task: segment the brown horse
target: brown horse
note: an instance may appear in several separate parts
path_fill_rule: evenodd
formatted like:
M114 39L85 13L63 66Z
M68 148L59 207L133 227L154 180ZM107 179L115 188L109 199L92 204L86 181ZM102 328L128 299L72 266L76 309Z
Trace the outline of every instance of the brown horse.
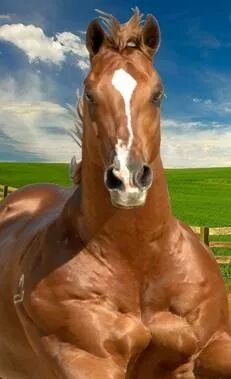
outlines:
M167 188L160 156L160 103L163 96L163 87L159 76L152 66L152 59L160 44L159 23L150 15L143 24L138 10L124 26L111 16L102 16L108 30L104 30L96 19L87 30L87 45L91 60L91 70L85 81L85 91L83 101L83 158L81 167L73 177L81 185L68 189L49 184L27 186L11 194L0 206L0 374L3 379L184 379L231 378L231 343L227 296L219 268L211 252L193 233L190 228L174 218L171 212Z

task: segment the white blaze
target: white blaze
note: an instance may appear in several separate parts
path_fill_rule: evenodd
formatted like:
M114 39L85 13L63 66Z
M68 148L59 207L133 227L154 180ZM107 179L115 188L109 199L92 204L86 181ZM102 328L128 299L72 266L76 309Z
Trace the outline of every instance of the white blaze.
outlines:
M130 150L133 140L133 133L131 121L131 101L133 93L137 85L137 81L128 73L123 69L117 69L114 73L112 79L112 84L115 88L121 95L124 101L125 107L125 112L127 119L127 127L129 136L128 137L128 143L126 146L123 140L118 139L116 146L115 145L116 150L117 158L120 164L120 169L116 171L117 176L121 176L123 180L125 187L125 191L129 185L129 170L127 166Z

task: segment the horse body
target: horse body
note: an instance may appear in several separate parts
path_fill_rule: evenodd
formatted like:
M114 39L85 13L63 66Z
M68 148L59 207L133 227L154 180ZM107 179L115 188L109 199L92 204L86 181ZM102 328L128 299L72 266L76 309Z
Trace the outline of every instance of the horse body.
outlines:
M159 152L159 100L161 93L160 80L147 58L159 45L158 26L150 17L143 29L133 27L137 22L137 13L127 25L121 27L114 21L115 45L111 46L97 22L90 25L87 35L87 45L91 56L93 68L85 83L88 92L84 101L84 113L83 158L80 173L80 185L67 190L53 185L30 186L12 193L0 206L0 292L0 375L5 379L188 379L231 379L231 344L228 305L223 279L212 254L189 228L174 218L170 208L167 188ZM132 37L143 36L139 51L126 44L132 29ZM121 79L129 84L129 93ZM132 98L137 107L130 107ZM125 115L121 112L125 103Z
M9 214L1 224L1 240L5 244L1 249L1 313L0 372L3 377L12 379L43 378L129 378L133 379L177 378L175 371L192 372L193 366L189 358L198 356L204 345L219 331L220 335L228 331L228 311L222 279L212 256L190 230L171 216L166 203L158 210L159 214L167 213L162 222L149 224L152 214L149 215L151 196L147 200L146 209L117 210L94 237L84 247L81 238L81 213L78 190L70 191L61 190L54 186L32 186L13 193L2 205L1 213ZM25 277L24 287L25 295L22 303L13 304L13 297L20 290L18 286L22 273ZM27 198L34 198L34 210L25 215L23 223L21 218L25 214ZM159 178L154 189L158 194L162 182ZM15 213L14 223L8 221ZM145 215L147 226L141 219Z

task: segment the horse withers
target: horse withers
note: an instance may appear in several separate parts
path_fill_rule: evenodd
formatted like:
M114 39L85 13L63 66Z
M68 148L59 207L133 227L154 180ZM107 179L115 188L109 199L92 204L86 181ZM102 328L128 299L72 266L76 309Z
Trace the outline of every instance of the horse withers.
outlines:
M96 19L88 27L86 43L90 55L91 69L85 81L85 90L81 105L83 158L80 166L73 163L72 177L77 184L69 189L47 184L27 186L11 194L0 206L0 376L4 379L223 379L231 379L231 343L227 296L219 268L211 252L194 234L191 229L172 216L160 153L160 105L164 92L160 77L151 64L160 44L160 31L156 19L149 15L144 23L136 9L131 19L123 26L112 16L101 13L104 29Z

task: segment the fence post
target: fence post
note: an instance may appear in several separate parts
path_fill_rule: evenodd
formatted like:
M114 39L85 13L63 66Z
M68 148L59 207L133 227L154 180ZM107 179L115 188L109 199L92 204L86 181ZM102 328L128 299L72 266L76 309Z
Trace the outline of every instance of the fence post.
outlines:
M209 227L205 227L204 226L200 227L200 237L203 242L207 245L209 246Z
M8 193L8 186L6 185L4 185L3 190L3 198L7 197Z

